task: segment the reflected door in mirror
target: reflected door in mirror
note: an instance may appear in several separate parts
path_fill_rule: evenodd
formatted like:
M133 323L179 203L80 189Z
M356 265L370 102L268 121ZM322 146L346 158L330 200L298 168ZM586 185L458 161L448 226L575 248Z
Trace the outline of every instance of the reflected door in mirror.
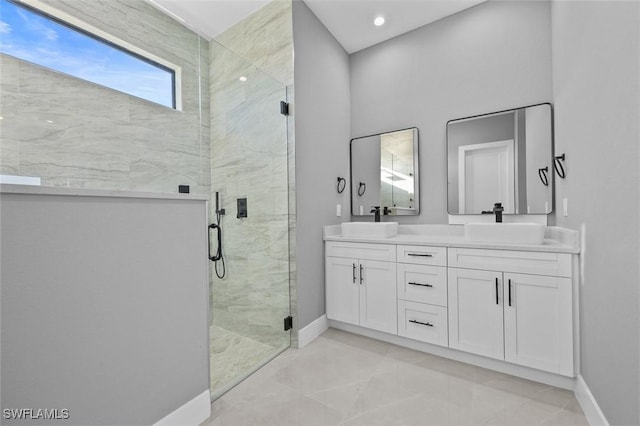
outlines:
M513 211L514 207L514 140L509 140L460 146L458 155L459 161L459 204L461 211L481 213L482 211L491 210L488 206L492 206L497 202L501 202L506 211Z
M552 169L552 112L550 103L448 121L447 126L448 185L448 214L480 214L491 211L496 202L502 203L505 214L549 214L552 207L552 174L547 171Z

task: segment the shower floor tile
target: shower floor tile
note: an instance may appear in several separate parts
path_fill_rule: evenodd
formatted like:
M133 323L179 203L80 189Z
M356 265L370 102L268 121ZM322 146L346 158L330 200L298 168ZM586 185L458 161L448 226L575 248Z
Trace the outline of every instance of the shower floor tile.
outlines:
M337 330L331 329L301 350L289 349L218 399L212 405L212 416L202 426L237 425L293 425L297 426L318 425L421 425L555 425L588 426L588 422L572 392L366 338Z
M211 390L214 397L245 377L258 367L266 362L276 354L278 349L217 326L213 324L210 328L210 347L211 357L210 361L211 383Z

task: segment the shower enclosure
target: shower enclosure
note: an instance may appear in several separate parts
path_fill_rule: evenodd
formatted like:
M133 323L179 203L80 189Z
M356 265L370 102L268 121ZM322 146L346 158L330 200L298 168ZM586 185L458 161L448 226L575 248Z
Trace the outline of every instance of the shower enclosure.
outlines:
M211 318L210 333L212 398L217 397L268 361L290 346L290 332L285 330L284 321L290 311L289 266L289 229L287 141L287 116L281 113L280 103L288 98L285 85L230 50L211 40L210 47L209 87L211 115L211 175L212 201L218 191L221 209L225 209L225 214L220 216L222 254L224 261L218 259L217 270L212 264L211 275ZM209 211L212 222L217 220L214 203ZM217 245L217 240L211 236L212 246Z
M280 113L280 102L287 100L287 86L274 77L216 41L203 38L144 1L56 0L55 7L61 11L180 67L179 89L182 107L173 109L30 63L7 54L0 54L0 114L2 118L0 137L0 175L41 181L41 185L142 192L177 193L179 185L188 185L192 194L209 194L210 223L216 222L215 193L219 193L220 205L227 213L220 216L222 252L227 272L223 279L217 278L212 261L210 275L210 315L211 382L212 396L216 398L255 370L290 346L290 331L284 331L284 319L290 315L290 217L289 204L288 118ZM282 55L265 55L272 65L291 60L290 2L272 2L268 18L257 17L261 23L284 33L286 41L275 43L259 31L241 40L247 47L263 46L249 39L254 36L281 49ZM246 199L246 218L238 213L238 199ZM216 252L217 239L212 237L210 251Z

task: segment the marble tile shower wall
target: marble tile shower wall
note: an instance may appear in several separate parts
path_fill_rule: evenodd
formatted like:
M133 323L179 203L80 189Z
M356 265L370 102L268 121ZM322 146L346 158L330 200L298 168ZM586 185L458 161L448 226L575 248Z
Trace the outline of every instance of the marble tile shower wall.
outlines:
M45 3L181 67L183 110L177 111L4 55L0 56L0 113L4 118L0 125L0 174L5 174L42 177L42 185L159 192L176 192L179 184L191 185L193 193L210 194L209 100L208 93L208 42L142 0L41 0Z
M292 0L273 0L238 24L225 31L214 40L262 70L286 86L293 85L293 43L292 20Z
M228 274L224 280L213 279L212 289L213 320L215 325L274 347L289 346L289 335L282 330L282 320L289 312L290 303L295 304L295 274L293 257L295 237L295 194L292 119L286 120L279 112L279 102L292 97L293 61L291 1L273 1L210 43L209 89L211 100L212 191L219 191L228 213L223 220L223 241L227 260ZM239 197L247 197L249 214L247 219L235 219L235 200ZM239 81L239 76L248 77L246 82Z

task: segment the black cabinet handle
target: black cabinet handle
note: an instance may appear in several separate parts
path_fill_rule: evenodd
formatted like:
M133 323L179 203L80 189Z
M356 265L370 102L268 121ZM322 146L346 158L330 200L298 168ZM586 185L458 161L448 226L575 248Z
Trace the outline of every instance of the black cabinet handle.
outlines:
M410 323L413 323L422 325L426 326L433 327L433 324L426 322L422 322L415 320L409 320Z
M410 256L421 257L433 257L433 255L431 254L427 254L413 253L409 253L406 255Z
M360 285L364 284L363 283L363 265L360 265Z
M509 279L508 282L508 305L510 306L512 305L511 298L511 279Z
M356 282L356 264L354 263L352 264L353 268L352 270L353 280L354 285Z
M499 305L499 298L498 289L499 285L498 278L495 278L495 282L496 296L496 304Z
M429 284L425 284L413 282L408 282L409 285L420 286L429 287L433 287L433 285Z

